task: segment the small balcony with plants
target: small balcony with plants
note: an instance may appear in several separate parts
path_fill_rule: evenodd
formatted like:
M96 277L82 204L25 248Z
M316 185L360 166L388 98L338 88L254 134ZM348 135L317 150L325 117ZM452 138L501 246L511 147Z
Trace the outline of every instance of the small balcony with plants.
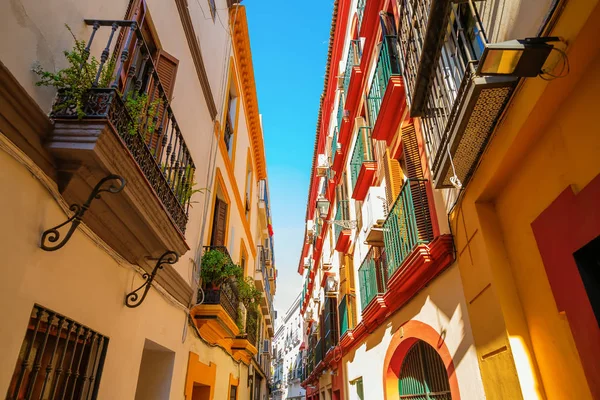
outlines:
M377 169L377 162L374 156L371 133L372 129L366 126L362 126L357 129L356 140L350 161L350 173L352 198L362 202L365 198L369 189L375 181Z
M515 88L518 78L510 76L478 76L477 68L487 40L475 1L451 2L439 0L414 1L402 0L398 3L399 18L399 57L404 79L411 117L420 117L436 188L457 187L467 183L502 112Z
M257 333L258 309L262 292L255 287L253 277L244 277L242 268L233 262L225 246L206 246L201 262L200 275L202 283L198 291L197 304L191 308L190 313L202 337L210 343L220 345L229 350L234 358L243 360L247 363L257 352L256 343Z
M398 126L402 118L405 101L405 91L397 50L397 36L393 35L384 35L379 46L379 52L374 75L371 82L367 99L367 105L369 114L370 122L373 127L371 134L373 139L387 141L389 145L396 132Z
M68 67L56 72L48 72L39 67L34 70L40 78L38 85L55 87L58 91L50 115L55 125L45 144L55 159L58 170L58 188L67 202L81 205L87 200L94 200L84 218L85 224L130 263L139 265L150 272L154 266L148 259L157 259L168 250L182 255L189 249L184 236L194 193L200 191L195 185L194 176L196 167L171 104L170 90L165 89L160 75L161 71L135 22L130 21L84 20L90 26L91 36L87 42L76 38L74 48L65 52ZM156 278L165 288L188 286L189 296L181 301L186 303L192 295L188 285L170 265ZM99 54L92 54L92 49L104 48ZM89 199L90 193L103 195ZM108 40L100 45L100 38Z

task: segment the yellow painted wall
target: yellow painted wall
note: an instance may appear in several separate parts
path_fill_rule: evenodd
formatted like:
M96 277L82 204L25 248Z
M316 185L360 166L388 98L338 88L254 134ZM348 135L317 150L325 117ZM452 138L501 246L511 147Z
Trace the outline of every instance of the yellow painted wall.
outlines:
M558 313L530 224L560 193L571 185L578 191L600 172L600 138L595 120L600 90L600 47L597 42L600 31L600 9L596 1L572 0L567 3L552 35L566 37L571 71L567 77L547 83L538 78L527 80L517 92L497 130L491 143L452 220L459 257L459 263L487 398L492 399L542 398L553 399L587 399L591 397L566 316Z

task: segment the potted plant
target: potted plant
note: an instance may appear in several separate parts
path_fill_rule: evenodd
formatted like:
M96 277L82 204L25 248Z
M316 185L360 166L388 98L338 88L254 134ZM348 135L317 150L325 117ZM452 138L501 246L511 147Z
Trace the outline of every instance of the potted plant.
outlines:
M243 279L238 279L238 286L239 296L240 300L248 310L255 311L260 300L262 295L261 291L256 288L253 278L248 276Z
M242 270L238 265L234 264L228 256L222 251L212 249L207 251L202 257L200 275L205 287L213 289L219 289L222 284L227 280L233 278L241 278Z

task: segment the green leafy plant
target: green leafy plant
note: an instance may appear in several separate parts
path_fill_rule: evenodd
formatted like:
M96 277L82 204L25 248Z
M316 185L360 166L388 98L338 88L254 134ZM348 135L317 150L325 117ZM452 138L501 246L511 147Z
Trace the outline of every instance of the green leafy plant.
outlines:
M84 102L84 97L87 91L92 88L97 73L100 67L100 63L94 56L90 57L89 53L86 49L86 41L77 39L69 26L65 25L76 43L71 50L63 52L69 66L56 72L45 71L40 65L33 66L33 72L37 74L40 80L35 84L38 86L49 86L54 87L62 92L65 96L65 101L60 104L56 105L53 111L60 111L65 109L74 107L77 114L78 118L83 118L85 114L83 110ZM116 59L113 55L103 66L99 76L98 87L108 87L114 76Z
M233 263L229 257L224 252L217 250L209 250L202 256L200 275L203 282L206 286L219 287L227 280L233 278L241 281L241 279L243 272L240 266Z
M243 279L239 279L237 283L240 301L245 305L247 309L252 311L256 311L258 303L259 303L262 295L261 291L257 289L254 283L254 279L248 276Z

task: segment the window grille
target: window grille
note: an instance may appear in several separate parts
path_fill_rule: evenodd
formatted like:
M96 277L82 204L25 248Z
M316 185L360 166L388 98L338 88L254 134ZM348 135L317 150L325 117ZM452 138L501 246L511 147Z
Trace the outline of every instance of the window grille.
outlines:
M69 318L36 304L33 308L7 395L7 399L96 399L108 343L108 338Z

